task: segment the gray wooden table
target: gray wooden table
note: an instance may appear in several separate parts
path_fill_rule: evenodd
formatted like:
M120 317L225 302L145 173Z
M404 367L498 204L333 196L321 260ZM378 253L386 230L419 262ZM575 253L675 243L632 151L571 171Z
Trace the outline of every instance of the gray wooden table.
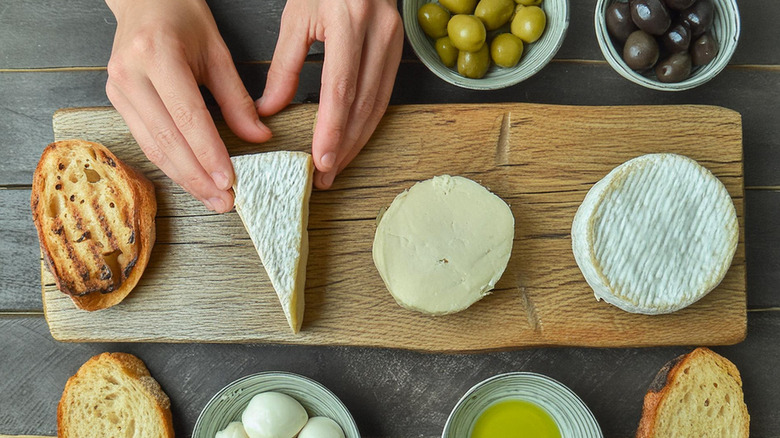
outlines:
M1 0L0 5L0 434L56 434L56 405L67 378L90 356L105 351L126 351L140 356L171 397L177 435L189 436L197 416L211 395L233 379L263 370L284 370L308 375L332 389L348 405L365 437L437 437L455 401L473 384L486 377L507 371L533 371L546 374L570 386L592 409L607 437L630 437L636 430L647 385L663 363L691 347L624 349L555 348L466 355L423 354L399 350L262 345L147 344L65 344L52 340L43 316L39 281L38 244L29 211L31 175L44 146L52 140L51 115L60 107L109 105L103 89L116 20L100 0L43 1ZM532 79L500 92L476 92L450 87L427 71L407 46L391 103L488 102L506 101L593 105L698 103L720 105L739 111L743 115L746 198L746 231L748 274L748 338L738 345L714 348L737 364L743 376L746 401L752 418L751 435L758 438L780 437L780 294L776 291L780 278L780 43L775 22L780 18L780 3L775 0L740 1L743 35L731 65L714 80L695 90L671 94L647 90L621 79L604 61L597 46L592 23L595 0L572 0L569 36L554 61ZM251 95L259 98L274 46L284 0L229 0L209 3ZM317 101L322 57L315 54L305 64L296 101Z

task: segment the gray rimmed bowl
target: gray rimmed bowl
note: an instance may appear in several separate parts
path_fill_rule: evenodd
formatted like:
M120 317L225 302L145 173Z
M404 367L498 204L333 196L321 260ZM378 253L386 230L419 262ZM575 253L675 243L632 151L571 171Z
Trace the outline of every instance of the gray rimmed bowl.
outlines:
M604 438L595 418L583 401L570 389L556 380L540 374L527 372L514 372L494 376L475 385L457 402L446 423L441 438L465 438L470 436L474 424L481 413L490 406L498 402L513 399L522 400L536 404L550 415L557 425L562 437L593 438Z
M606 25L605 12L610 5L622 0L597 0L594 17L595 29L597 40L603 55L612 68L619 74L630 81L648 88L661 91L680 91L694 88L709 81L719 74L728 64L736 49L741 31L740 16L736 0L712 0L715 11L713 26L711 31L718 41L720 48L715 58L708 65L694 67L690 77L683 81L675 83L664 83L657 80L653 69L647 72L638 72L631 69L622 59L622 45L616 42L610 37Z
M192 438L213 438L217 432L223 429L232 421L240 421L242 413L253 396L262 392L273 391L284 393L296 399L306 410L310 417L323 416L331 418L341 426L346 438L360 438L360 434L353 417L341 401L323 385L309 378L293 373L272 371L250 375L234 381L218 392L206 405L197 420L192 434Z
M493 90L505 88L516 84L534 75L550 62L563 43L569 24L569 0L543 0L541 6L547 17L547 27L539 40L531 44L524 44L524 52L517 66L510 68L504 68L492 65L485 76L479 80L463 77L455 70L444 65L439 58L434 46L434 41L424 33L417 20L417 10L424 4L434 0L404 0L401 8L406 36L416 54L426 67L440 78L449 83L460 87L477 90ZM492 30L488 36L495 34Z

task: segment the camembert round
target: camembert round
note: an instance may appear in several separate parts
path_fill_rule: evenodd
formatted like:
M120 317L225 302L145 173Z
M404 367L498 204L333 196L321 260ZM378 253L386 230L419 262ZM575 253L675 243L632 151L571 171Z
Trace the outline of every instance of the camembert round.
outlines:
M724 185L709 171L690 158L673 154L652 154L638 157L619 166L592 187L577 212L572 225L572 246L576 261L597 299L602 299L628 312L647 314L661 314L674 312L699 300L719 284L728 270L737 246L739 229L735 207Z

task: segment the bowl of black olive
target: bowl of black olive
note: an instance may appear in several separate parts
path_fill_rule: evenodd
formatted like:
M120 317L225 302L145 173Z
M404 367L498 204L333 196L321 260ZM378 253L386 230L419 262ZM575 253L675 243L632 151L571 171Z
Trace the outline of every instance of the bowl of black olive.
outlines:
M740 18L736 0L598 0L595 13L595 26L598 43L607 62L624 78L648 88L664 91L678 91L691 89L709 81L725 68L736 49L740 33Z

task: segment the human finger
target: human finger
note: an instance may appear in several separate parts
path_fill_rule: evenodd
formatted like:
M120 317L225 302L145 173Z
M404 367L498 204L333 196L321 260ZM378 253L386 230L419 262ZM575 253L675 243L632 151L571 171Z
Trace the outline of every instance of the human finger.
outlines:
M267 116L275 114L289 104L295 96L299 81L299 76L309 49L313 42L309 35L308 29L302 28L301 19L286 7L281 20L279 35L266 79L266 84L261 98L257 100L256 105L257 112L261 116Z
M396 13L396 17L382 15L383 23L377 30L367 35L358 84L358 93L349 116L343 149L338 159L337 165L330 171L319 176L323 188L329 187L335 177L339 173L353 160L370 138L382 117L389 102L402 53L403 35L400 18Z
M195 156L189 145L179 131L167 109L151 83L146 79L141 79L132 87L133 93L123 93L127 100L137 111L138 117L148 132L151 142L140 145L149 159L174 181L191 194L213 210L219 212L225 212L231 209L233 201L233 197L228 191L219 189Z
M312 153L316 169L326 173L335 168L346 130L347 121L357 92L357 83L365 34L364 23L354 23L336 28L325 42L325 58L323 63L322 82L318 115L312 142Z
M204 83L216 100L220 108L226 123L235 134L244 140L257 143L269 140L272 136L270 129L260 121L254 102L247 91L238 73L228 50L223 44L210 55L211 62L205 73Z
M177 136L172 143L172 152L180 152L180 148L188 147L202 168L210 177L218 190L227 191L233 184L233 168L225 146L206 107L191 69L182 57L174 55L163 65L151 68L149 72L149 79L178 131L184 139ZM167 130L174 130L169 125ZM219 196L226 201L227 197ZM216 205L216 210L222 210Z

